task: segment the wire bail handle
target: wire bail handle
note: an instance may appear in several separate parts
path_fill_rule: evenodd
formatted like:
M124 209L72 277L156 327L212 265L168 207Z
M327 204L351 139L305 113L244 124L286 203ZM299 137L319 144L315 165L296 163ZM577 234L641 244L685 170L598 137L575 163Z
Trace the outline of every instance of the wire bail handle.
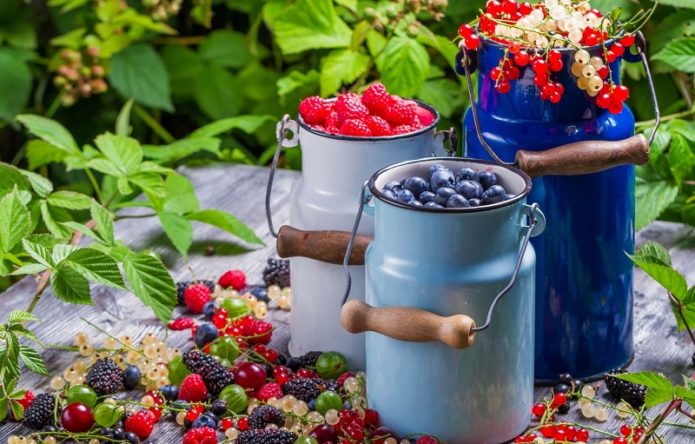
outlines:
M449 129L445 130L436 131L434 136L435 138L435 142L438 146L440 143L443 150L448 157L452 157L456 155L458 148L458 136L455 127L450 127ZM433 156L437 155L436 151Z
M297 146L299 142L299 126L298 122L290 118L289 114L285 114L276 126L276 134L277 146L273 157L266 190L265 203L266 218L270 233L275 238L279 237L274 225L270 205L272 193L272 189L279 159L283 147L290 148Z
M483 136L476 103L471 75L477 68L476 60L472 55L477 51L469 51L462 47L460 50L459 65L463 69L467 84L471 112L477 137L480 143L494 161L502 165L514 166L516 162L504 162L487 142ZM655 117L654 122L654 126L648 138L650 146L653 141L660 123L660 112L654 84L646 53L646 40L642 32L638 31L636 34L636 40L635 47L638 53L632 54L628 49L622 57L629 62L641 61L643 65L649 88L653 112Z
M371 200L372 196L368 189L368 181L365 181L362 186L360 197L359 205L354 224L352 229L351 234L343 261L343 267L346 277L346 289L341 304L341 306L347 302L351 289L351 275L349 267L349 261L352 254L355 239L361 220L362 213L364 212L365 206Z

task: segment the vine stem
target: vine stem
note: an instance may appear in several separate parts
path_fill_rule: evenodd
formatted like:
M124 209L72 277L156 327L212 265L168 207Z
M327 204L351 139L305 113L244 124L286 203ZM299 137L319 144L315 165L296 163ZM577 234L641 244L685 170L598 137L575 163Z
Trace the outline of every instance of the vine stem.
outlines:
M116 216L115 220L118 221L118 220L129 219L148 218L157 216L157 214L155 213L147 213L149 214L131 215Z
M50 281L51 271L46 269L40 276L36 291L26 311L32 314L47 287ZM74 246L78 244L82 237L83 233L79 231L74 231L70 244L70 245ZM88 221L85 225L91 229L97 225L94 219Z
M688 110L668 115L661 118L661 122L677 119L683 117L687 117L691 115L695 114L695 109L691 110ZM655 120L653 119L651 120L635 122L635 126L638 127L647 126L651 126L655 124Z
M682 302L678 299L671 292L667 292L672 303L677 306L679 316L689 335L694 346L695 344L695 335L688 322L684 312L684 307Z
M657 429L674 410L678 410L682 404L682 399L673 399L668 405L660 415L651 423L649 427L641 437L636 444L645 444L649 439L653 435L654 435Z
M143 108L135 103L133 109L136 115L142 119L150 128L155 133L162 138L162 140L168 144L172 143L176 140L162 125Z

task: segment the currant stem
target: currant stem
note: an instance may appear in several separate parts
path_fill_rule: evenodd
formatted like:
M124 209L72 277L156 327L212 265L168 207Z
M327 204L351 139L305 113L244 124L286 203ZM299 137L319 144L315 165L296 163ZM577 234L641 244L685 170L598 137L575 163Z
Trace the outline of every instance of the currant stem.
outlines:
M654 435L657 429L673 411L678 409L682 404L682 399L676 399L671 401L661 414L651 423L649 427L644 433L636 444L645 444L652 435Z
M695 334L691 328L688 322L684 312L684 305L672 292L668 292L669 297L672 303L676 306L678 310L678 314L689 335L694 346L695 344Z

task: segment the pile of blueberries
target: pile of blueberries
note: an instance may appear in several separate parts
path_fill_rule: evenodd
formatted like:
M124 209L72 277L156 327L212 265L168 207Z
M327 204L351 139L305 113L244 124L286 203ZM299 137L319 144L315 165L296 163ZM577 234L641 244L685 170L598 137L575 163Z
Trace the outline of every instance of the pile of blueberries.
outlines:
M383 187L382 192L386 197L415 207L438 208L458 208L475 207L492 204L513 198L515 194L508 194L503 186L499 185L497 175L491 171L477 171L468 167L462 168L455 172L443 165L436 164L429 167L429 181L416 175L400 182L394 181L389 182Z

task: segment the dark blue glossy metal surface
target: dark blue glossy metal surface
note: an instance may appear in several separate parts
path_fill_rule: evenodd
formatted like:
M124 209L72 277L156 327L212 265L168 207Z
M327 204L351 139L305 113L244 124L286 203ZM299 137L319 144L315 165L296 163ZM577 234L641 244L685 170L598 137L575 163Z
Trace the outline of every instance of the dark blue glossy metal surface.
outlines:
M537 254L536 343L536 380L555 381L560 373L568 372L579 378L591 378L611 369L626 365L633 356L632 325L632 266L626 254L634 250L634 166L622 166L598 173L581 176L549 176L535 179L529 201L538 203L544 210L548 221L545 233L533 242ZM576 87L569 71L571 53L564 54L565 69L558 77L566 87L562 102L556 105L541 100L527 68L518 82L512 82L512 91L504 95L496 92L488 71L497 65L503 53L501 47L493 43L484 42L478 54L478 111L485 138L503 160L512 162L518 149L543 150L582 140L619 140L632 136L634 131L634 117L629 107L617 116L596 108L592 99ZM467 157L490 159L479 142L469 109L464 119L465 153ZM617 62L612 65L613 78L618 81L619 66Z

